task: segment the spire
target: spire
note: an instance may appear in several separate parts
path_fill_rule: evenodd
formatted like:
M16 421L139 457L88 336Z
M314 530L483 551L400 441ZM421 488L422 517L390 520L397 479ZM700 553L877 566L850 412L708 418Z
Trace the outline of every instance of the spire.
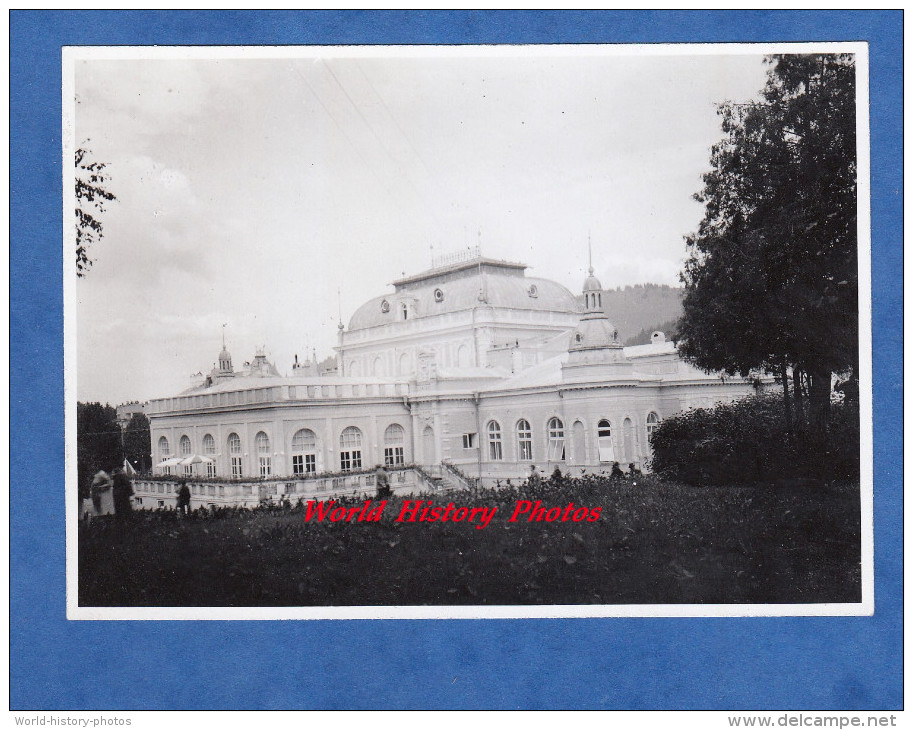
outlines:
M338 330L342 331L344 329L344 325L342 319L341 296L341 288L337 287L338 309Z
M594 274L594 270L592 262L592 251L591 234L588 230L588 244L589 264L588 271L591 276Z
M589 260L588 275L583 286L583 291L585 303L585 313L603 313L602 294L603 290L600 281L595 277L594 270L592 263L592 249L591 236L588 232L588 250Z

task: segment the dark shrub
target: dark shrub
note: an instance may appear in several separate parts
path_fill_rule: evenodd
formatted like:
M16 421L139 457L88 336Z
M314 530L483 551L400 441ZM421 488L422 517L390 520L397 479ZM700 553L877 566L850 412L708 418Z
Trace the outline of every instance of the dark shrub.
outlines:
M857 480L859 472L859 433L858 410L854 404L833 406L829 431L823 439L801 434L790 440L782 399L774 395L764 395L704 409L693 409L664 420L652 436L653 470L666 477L695 485L748 484L758 482L771 482L784 479Z

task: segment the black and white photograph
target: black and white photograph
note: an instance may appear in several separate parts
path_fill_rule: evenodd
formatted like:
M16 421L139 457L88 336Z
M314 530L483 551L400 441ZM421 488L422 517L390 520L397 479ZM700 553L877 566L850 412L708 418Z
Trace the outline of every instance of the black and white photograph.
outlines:
M300 47L69 47L63 54L64 324L67 456L67 617L73 619L231 619L865 615L873 613L872 434L867 45L858 43L809 44Z

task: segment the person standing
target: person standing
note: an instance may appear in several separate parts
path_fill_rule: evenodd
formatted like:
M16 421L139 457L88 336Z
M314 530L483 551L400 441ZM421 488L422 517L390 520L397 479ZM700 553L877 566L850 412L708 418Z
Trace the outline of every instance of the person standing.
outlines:
M375 476L376 486L376 499L382 499L389 498L392 494L392 492L389 481L389 476L385 469L382 465L378 465Z
M96 516L101 515L111 514L115 512L113 497L113 483L111 477L103 470L99 470L93 478L91 489L91 496L94 512Z
M114 471L113 488L113 495L114 511L118 520L128 519L132 511L131 497L133 496L134 492L131 481L122 468L118 467Z
M187 516L189 512L190 508L191 494L186 482L182 480L177 491L177 512L183 516Z

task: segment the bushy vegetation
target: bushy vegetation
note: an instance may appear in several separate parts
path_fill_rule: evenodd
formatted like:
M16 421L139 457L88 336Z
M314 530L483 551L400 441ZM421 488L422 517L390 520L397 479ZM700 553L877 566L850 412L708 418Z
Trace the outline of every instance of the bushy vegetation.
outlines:
M172 511L137 513L126 526L106 517L79 525L79 604L86 606L257 606L713 603L777 603L858 601L860 596L860 526L858 485L828 485L826 497L793 487L690 487L652 477L612 481L600 476L571 478L555 475L539 484L432 494L414 498L473 507L498 507L498 513L483 530L468 522L396 523L404 498L392 497L380 522L305 522L306 505L199 511L184 519ZM541 500L545 507L569 505L603 508L598 521L508 521L517 500ZM360 505L361 497L337 500L346 505Z
M665 419L652 436L653 470L667 478L698 486L711 485L769 483L779 480L859 481L859 418L858 403L834 404L827 431L812 438L807 433L793 432L781 398L774 395L765 395L708 408L693 409Z

